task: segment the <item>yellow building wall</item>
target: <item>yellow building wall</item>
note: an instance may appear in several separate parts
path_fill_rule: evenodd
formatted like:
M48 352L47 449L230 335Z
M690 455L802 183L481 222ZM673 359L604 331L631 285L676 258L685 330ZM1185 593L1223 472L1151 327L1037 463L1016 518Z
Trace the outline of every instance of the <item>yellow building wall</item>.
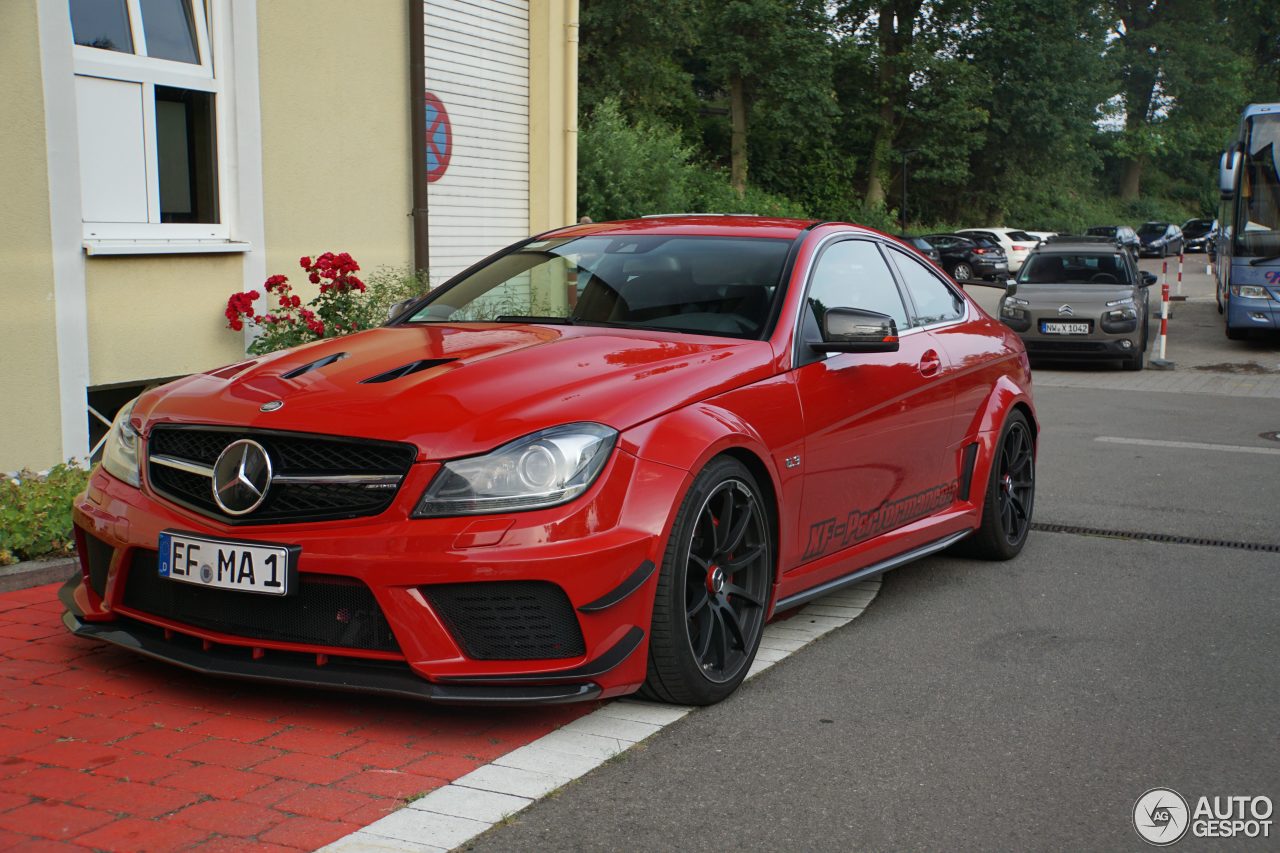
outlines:
M0 318L0 399L4 400L0 423L0 473L27 467L41 469L62 460L58 368L55 332L55 305L41 65L35 0L5 0L0 36L0 104L4 104L4 126L0 134L0 187L4 195L0 210L0 294L4 300Z
M530 31L529 90L530 233L534 233L576 222L578 0L533 0L529 10Z
M303 281L297 259L329 251L348 251L367 273L382 265L408 268L413 261L411 220L412 184L409 131L408 10L404 0L353 3L348 0L271 0L258 4L261 108L267 272L289 274L292 283ZM298 288L305 298L315 291Z
M91 257L86 260L86 295L89 320L90 380L93 386L171 377L211 369L244 358L242 334L227 329L224 313L228 296L241 289L243 261L240 255L176 255Z

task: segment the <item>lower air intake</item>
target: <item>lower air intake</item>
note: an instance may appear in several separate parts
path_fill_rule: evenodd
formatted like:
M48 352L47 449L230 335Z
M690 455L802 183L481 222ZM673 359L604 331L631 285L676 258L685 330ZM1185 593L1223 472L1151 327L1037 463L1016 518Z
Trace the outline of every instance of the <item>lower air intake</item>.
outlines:
M126 580L123 605L140 614L149 614L183 624L244 638L368 650L399 652L399 646L369 586L354 578L306 573L299 574L299 588L294 595L280 597L193 585L159 576L156 551L135 550Z
M536 581L513 581L430 585L420 589L456 639L467 656L476 660L526 660L571 658L581 656L585 650L584 642L574 610L563 590L553 583Z

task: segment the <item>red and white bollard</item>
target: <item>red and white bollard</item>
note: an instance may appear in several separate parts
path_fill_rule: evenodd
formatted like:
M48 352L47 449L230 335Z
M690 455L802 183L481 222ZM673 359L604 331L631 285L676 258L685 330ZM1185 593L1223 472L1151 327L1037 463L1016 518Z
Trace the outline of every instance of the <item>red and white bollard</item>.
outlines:
M1170 294L1170 289L1167 281L1162 284L1161 295L1161 319L1159 337L1159 345L1158 350L1160 359L1165 360L1166 355L1167 333L1167 323L1169 314Z
M1183 272L1184 256L1181 251L1178 258L1177 284L1176 291L1176 295L1181 299L1183 295L1182 285L1183 279Z
M1170 288L1167 279L1161 283L1161 310L1159 336L1157 349L1158 355L1150 360L1150 366L1157 369L1172 369L1175 365L1166 359L1167 334L1170 305Z

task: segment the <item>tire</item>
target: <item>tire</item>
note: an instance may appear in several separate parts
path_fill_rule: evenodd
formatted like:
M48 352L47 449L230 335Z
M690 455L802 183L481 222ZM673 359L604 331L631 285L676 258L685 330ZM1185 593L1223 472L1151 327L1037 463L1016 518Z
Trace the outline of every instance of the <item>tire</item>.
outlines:
M745 678L758 649L774 573L771 513L752 474L737 460L723 456L712 461L695 479L676 516L659 575L650 632L648 673L640 694L649 699L688 705L709 705L728 697Z
M1127 371L1140 371L1144 369L1145 363L1145 343L1138 353L1122 362L1123 369Z
M1022 550L1030 530L1035 488L1035 442L1027 419L1020 411L1014 411L1008 417L1003 428L987 484L981 523L971 536L962 542L964 553L983 559L1000 561L1012 559Z
M974 277L972 267L966 263L962 262L955 265L952 272L953 278L958 282L965 282L970 280Z
M1215 287L1215 299L1217 308L1217 312L1221 315L1225 313L1225 307L1223 303L1220 290Z
M1225 324L1224 325L1226 337L1230 340L1235 341L1242 341L1247 339L1248 335L1248 329L1235 329Z

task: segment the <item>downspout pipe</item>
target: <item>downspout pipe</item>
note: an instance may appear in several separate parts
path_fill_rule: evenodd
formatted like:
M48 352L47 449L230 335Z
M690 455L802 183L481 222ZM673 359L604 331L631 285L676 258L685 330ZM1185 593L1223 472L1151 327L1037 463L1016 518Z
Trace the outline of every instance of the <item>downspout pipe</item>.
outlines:
M410 149L412 181L412 198L413 260L415 272L425 273L429 268L428 200L426 165L426 120L424 98L426 90L425 47L425 0L408 0L409 40L409 98L411 141Z
M563 187L566 222L576 222L577 214L578 117L578 63L579 41L579 0L564 0L566 9L565 72L564 79L565 126L564 179Z

